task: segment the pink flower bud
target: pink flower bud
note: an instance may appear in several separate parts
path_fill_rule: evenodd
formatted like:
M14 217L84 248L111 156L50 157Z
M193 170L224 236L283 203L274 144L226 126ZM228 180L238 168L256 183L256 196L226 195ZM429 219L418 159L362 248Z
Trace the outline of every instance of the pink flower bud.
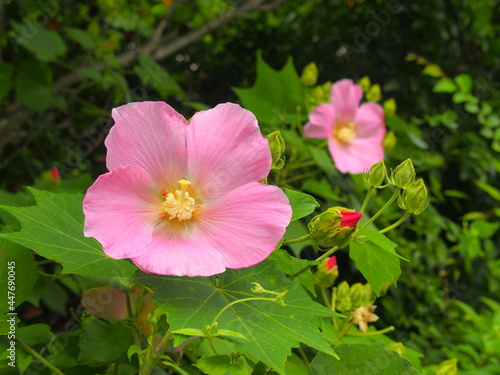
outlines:
M342 217L340 225L340 228L347 227L351 227L349 228L355 227L360 220L363 215L361 215L363 214L358 212L340 211Z
M327 271L331 270L332 268L337 267L337 265L336 256L332 256L327 260L326 267Z
M50 178L53 180L58 180L60 178L59 173L59 169L56 167L51 170L50 171Z

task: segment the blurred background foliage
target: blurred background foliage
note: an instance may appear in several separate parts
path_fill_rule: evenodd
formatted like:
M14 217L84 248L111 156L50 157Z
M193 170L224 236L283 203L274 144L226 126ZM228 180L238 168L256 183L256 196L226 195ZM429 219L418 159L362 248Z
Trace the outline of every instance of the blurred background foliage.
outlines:
M392 167L410 157L432 192L432 207L388 235L399 245L398 252L412 262L404 263L397 289L391 288L379 303L380 326L394 325L397 329L388 336L423 354L421 371L431 373L500 374L500 265L498 229L500 225L500 8L498 0L375 0L273 0L182 0L99 0L85 3L68 0L0 0L0 204L26 205L31 201L24 188L28 184L55 191L84 192L97 175L105 171L103 141L111 124L110 109L129 101L164 100L188 117L198 110L226 101L239 101L257 114L265 133L280 128L287 144L286 167L269 178L281 185L305 190L326 205L356 207L366 190L359 176L340 176L319 142L305 144L298 133L307 117L307 108L315 101L325 82L349 77L364 86L366 99L383 103L390 135L386 138L387 164ZM31 297L31 303L64 318L65 304L76 291L44 276L37 285L67 297L55 300L46 293ZM341 280L364 282L346 256L339 255ZM319 84L299 82L301 71L311 62L315 62L319 72ZM276 116L267 116L257 96L264 98L267 92L276 97ZM301 257L314 257L314 250L306 244L290 248ZM304 234L307 221L288 229L290 238ZM372 214L388 199L382 192L368 208ZM386 227L399 217L397 206L381 220ZM326 178L309 173L312 159ZM15 228L16 222L3 212L1 219ZM287 81L287 92L272 91ZM59 177L46 172L58 167ZM257 81L259 89L247 91Z

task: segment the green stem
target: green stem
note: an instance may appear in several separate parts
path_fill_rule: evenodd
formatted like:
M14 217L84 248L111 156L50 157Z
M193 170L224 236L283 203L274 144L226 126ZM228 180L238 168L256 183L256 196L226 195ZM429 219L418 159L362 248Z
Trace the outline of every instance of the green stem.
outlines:
M410 212L406 212L400 219L391 225L381 230L379 230L379 233L384 233L389 231L395 228L404 222L411 214Z
M311 235L309 234L307 234L303 236L295 239L283 241L282 245L286 245L293 244L305 241L309 239Z
M220 316L229 308L236 304L244 302L253 301L267 301L276 302L276 298L258 297L249 297L251 298L247 298L234 301L225 306L215 317L212 322L211 326L213 326L217 321Z
M354 324L354 320L352 320L346 328L341 332L339 334L338 338L340 339L347 334L347 332L351 329Z
M332 305L331 305L326 294L326 291L324 287L320 287L320 292L325 304L330 310Z
M289 183L294 181L301 180L306 178L317 174L322 173L322 171L318 169L319 170L316 170L299 175L292 177L283 181L283 183Z
M365 209L368 202L371 197L372 194L374 190L374 187L372 186L371 185L366 195L361 207L359 211L361 213L363 213L364 209Z
M140 370L140 375L149 375L154 368L169 342L173 338L173 334L171 333L171 329L169 329L164 336L162 340L152 352L145 362L144 366Z
M16 341L23 349L49 369L54 373L58 375L64 375L64 373L62 372L50 363L42 356L30 347L17 339L16 340Z
M372 336L382 334L393 331L395 329L394 326L390 326L382 330L364 333L358 333L352 332L354 333L349 333L346 335L353 336Z
M215 355L219 355L219 354L215 348L214 344L213 343L213 337L207 337L207 338L209 345L214 353Z
M336 246L326 252L315 260L317 262L321 262L326 259L336 251L338 250L338 247ZM299 276L303 273L315 266L313 265L308 265L294 274L290 276L291 281L292 280Z
M363 224L362 228L364 228L367 226L379 217L394 201L398 196L401 190L401 189L399 186L395 191L392 196L386 204L375 214L365 223Z

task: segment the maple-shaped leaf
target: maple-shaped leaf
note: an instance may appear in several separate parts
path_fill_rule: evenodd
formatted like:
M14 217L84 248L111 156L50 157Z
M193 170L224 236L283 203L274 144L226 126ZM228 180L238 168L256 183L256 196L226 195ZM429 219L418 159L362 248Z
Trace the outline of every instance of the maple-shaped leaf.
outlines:
M285 374L284 362L291 353L291 348L298 347L300 342L335 357L334 352L319 331L323 317L331 317L340 315L311 300L301 286L288 280L278 268L275 261L267 260L259 264L245 269L229 270L220 275L208 278L198 277L176 277L155 275L138 272L134 277L135 281L149 287L154 293L154 298L160 307L167 312L167 319L173 331L184 329L202 329L212 324L213 320L221 310L234 301L256 297L274 297L268 294L257 294L251 291L252 283L259 283L264 289L280 293L288 291L284 297L284 306L276 302L249 300L235 304L222 313L217 320L218 328L227 329L242 334L248 340L232 339L239 351L258 359L281 374ZM186 337L177 335L174 345L179 345Z
M0 233L0 237L24 246L34 251L45 258L59 262L63 267L62 273L71 273L85 276L101 278L102 282L128 284L128 280L137 269L133 264L126 260L116 260L109 257L103 252L102 247L95 239L84 237L83 232L83 225L84 217L82 209L83 194L56 194L31 188L27 188L36 200L36 206L24 207L0 206L4 210L17 218L21 224L22 229L16 232L8 233Z
M250 88L232 88L235 92L245 108L253 112L259 121L269 125L277 125L291 123L297 120L298 108L301 108L302 115L307 115L304 102L304 90L299 77L294 67L292 58L289 58L280 72L273 69L262 59L261 52L259 51L256 64L257 76L254 86Z

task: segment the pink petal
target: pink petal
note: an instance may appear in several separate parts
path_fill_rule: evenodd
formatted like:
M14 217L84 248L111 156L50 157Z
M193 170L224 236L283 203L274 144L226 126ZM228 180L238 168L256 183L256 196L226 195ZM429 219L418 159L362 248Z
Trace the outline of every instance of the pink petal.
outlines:
M337 116L337 120L343 123L349 122L353 120L363 94L362 88L348 79L343 79L333 84L331 91L331 97L330 101L332 102L334 110Z
M115 123L106 139L105 144L108 149L106 160L109 171L117 166L132 165L145 169L153 181L166 187L173 188L172 183L176 185L178 180L185 177L186 171L186 162L185 131L188 122L171 107L163 102L140 102L136 103L130 103L117 108L113 109L112 114Z
M83 210L85 215L84 234L88 237L95 237L103 246L105 253L111 257L117 259L128 258L136 256L144 251L144 245L151 241L154 228L159 221L158 207L161 207L162 197L159 192L155 194L154 186L146 171L132 166L116 167L106 174L101 175L88 190L83 202Z
M357 111L354 119L356 132L356 136L360 138L372 138L377 139L380 143L383 139L386 131L384 120L384 115L382 107L378 104L373 102L368 102L360 106Z
M329 149L336 166L338 170L344 173L358 174L363 172L368 169L374 164L384 159L384 151L380 141L373 138L356 138L351 141L349 145L344 145L332 139L329 140Z
M147 251L141 255L132 259L135 264L145 272L164 275L181 276L211 276L225 271L222 255L212 246L205 242L195 239L182 239L169 233L161 229L155 232L153 240L148 246Z
M205 237L206 241L210 243L222 253L224 260L224 265L228 268L241 268L251 266L264 260L275 248L283 236L291 218L292 212L288 199L280 189L275 186L250 183L234 190L208 205L200 216L199 231Z
M309 115L309 122L305 125L304 130L304 135L309 138L313 138L326 139L330 137L332 133L332 129L336 119L335 114L333 107L330 103L325 103L316 107Z
M193 189L200 188L203 198L215 198L244 184L265 179L270 171L271 163L271 156L268 141L261 135L255 115L235 104L227 103L219 105L212 109L195 113L186 132L187 142L189 178L191 180Z

